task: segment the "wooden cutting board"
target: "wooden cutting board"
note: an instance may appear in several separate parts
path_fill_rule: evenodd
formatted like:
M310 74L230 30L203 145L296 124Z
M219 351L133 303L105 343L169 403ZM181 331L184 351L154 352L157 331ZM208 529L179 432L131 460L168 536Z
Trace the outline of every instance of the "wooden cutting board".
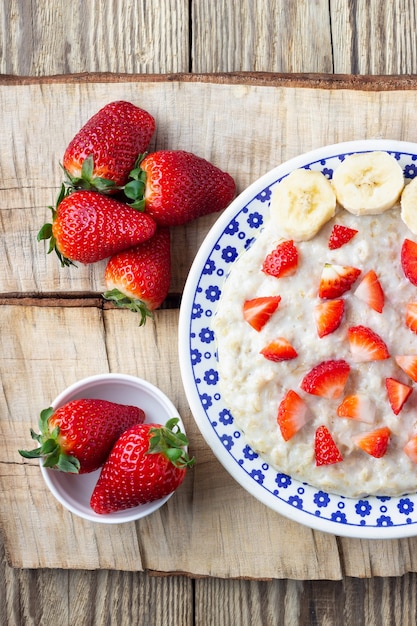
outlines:
M223 469L201 437L188 407L179 373L177 341L178 303L192 259L217 216L210 216L176 229L172 237L174 273L168 303L145 328L139 329L134 315L101 303L104 264L63 270L36 240L36 233L48 216L47 206L53 204L62 178L59 163L69 139L91 115L110 100L127 99L151 112L158 122L152 148L182 148L209 159L235 176L238 192L282 161L323 145L357 139L381 138L417 141L416 79L412 77L289 76L264 74L143 76L85 75L44 78L0 78L1 186L0 203L2 254L0 269L1 394L0 431L3 442L0 454L0 523L9 562L13 567L148 570L160 573L183 572L193 576L314 579L339 579L343 576L396 576L417 569L417 539L366 541L340 538L305 528L270 511L244 491ZM28 428L36 426L39 413L65 387L84 376L111 371L138 375L157 385L171 398L183 417L197 465L177 492L159 512L136 523L114 526L94 524L71 515L58 504L44 486L37 463L24 461L16 451L31 444Z

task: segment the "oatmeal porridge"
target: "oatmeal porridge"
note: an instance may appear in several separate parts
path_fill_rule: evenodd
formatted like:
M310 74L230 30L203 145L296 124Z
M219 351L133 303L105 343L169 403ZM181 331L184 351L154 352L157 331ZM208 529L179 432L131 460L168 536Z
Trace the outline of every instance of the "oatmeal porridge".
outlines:
M411 220L404 215L410 208L400 205L404 181L394 168L390 185L375 202L362 200L345 210L335 182L314 181L312 194L299 203L301 180L288 176L278 185L271 201L270 214L255 242L236 261L224 284L221 298L213 323L217 343L218 365L222 398L250 446L276 469L321 489L352 497L368 495L397 495L417 490L417 397L417 287L413 283L417 268L417 248ZM298 200L288 199L289 190L298 193ZM348 175L337 175L346 183ZM381 179L384 174L379 170L375 175ZM354 193L343 189L350 199Z

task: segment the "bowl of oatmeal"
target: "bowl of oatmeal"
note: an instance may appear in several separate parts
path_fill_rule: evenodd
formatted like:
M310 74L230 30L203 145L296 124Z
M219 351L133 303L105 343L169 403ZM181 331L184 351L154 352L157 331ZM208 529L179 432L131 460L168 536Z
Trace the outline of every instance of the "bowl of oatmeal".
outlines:
M275 511L308 526L338 535L366 538L391 538L417 534L417 464L404 450L414 434L417 397L409 370L403 370L404 359L417 354L417 335L404 323L406 307L417 299L417 288L405 275L400 261L403 241L417 239L401 217L400 192L392 197L392 205L377 213L372 207L363 215L360 209L346 211L337 200L332 214L331 202L317 233L307 232L297 241L296 232L282 233L280 220L274 220L274 198L281 183L297 170L317 172L331 184L334 174L349 156L381 152L395 160L406 188L416 175L417 145L405 142L370 140L328 146L300 156L275 168L246 189L217 220L196 257L185 287L180 316L179 341L181 372L188 400L199 429L221 463L238 482L256 498ZM297 271L279 278L261 270L266 260L282 241L293 241L297 252ZM260 330L253 329L243 314L245 302L273 296L278 302L267 324ZM344 293L318 296L321 284L328 276L329 268L355 268L359 273ZM326 335L318 336L316 307L324 302L343 301L343 322ZM277 416L289 400L289 392L298 396L301 407L296 419L303 425L286 440ZM318 387L317 371L343 362L343 385L338 378L331 396L316 394L310 380ZM383 311L369 306L367 286L373 271L383 292ZM387 350L376 358L367 358L363 328L381 340ZM329 240L335 225L354 234L346 244L330 249ZM329 461L327 441L322 438L324 428L338 452ZM282 349L296 353L282 358ZM388 380L396 387L394 392L388 391ZM400 390L404 401L395 406ZM356 400L355 411L351 412L352 399Z

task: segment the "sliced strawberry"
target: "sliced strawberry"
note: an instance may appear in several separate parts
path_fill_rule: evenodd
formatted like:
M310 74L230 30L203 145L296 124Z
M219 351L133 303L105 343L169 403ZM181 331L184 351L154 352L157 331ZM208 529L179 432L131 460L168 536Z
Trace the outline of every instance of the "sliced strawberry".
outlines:
M352 439L356 446L368 454L376 458L380 458L385 455L389 443L391 432L388 427L382 427L375 430L355 435Z
M315 452L316 466L318 466L334 464L343 460L343 458L329 431L323 424L322 426L318 427L315 434Z
M390 356L388 349L385 343L379 335L369 328L361 325L348 328L348 339L353 360L357 363L378 360L383 360L389 358Z
M417 286L417 243L413 241L406 238L402 244L401 253L401 263L404 274L413 285Z
M354 292L354 295L376 311L382 313L385 297L380 283L374 270L370 270L364 277Z
M300 384L301 389L310 394L331 399L339 398L342 394L348 378L350 370L349 364L346 361L342 360L329 360L321 362L306 374Z
M413 390L411 386L405 384L393 378L387 377L385 382L389 401L392 409L395 415L399 414L403 406L411 394Z
M281 431L282 436L286 442L293 437L307 422L311 417L306 404L302 398L294 391L290 389L285 395L281 401L278 408L277 421Z
M405 445L403 449L405 453L410 459L413 462L417 464L417 435L413 435L408 441Z
M405 318L405 323L407 327L415 333L417 333L417 302L412 302L407 304Z
M361 270L357 268L349 266L344 266L327 263L324 266L321 276L318 296L323 299L331 299L340 297L344 293L349 290L360 274Z
M358 231L343 225L335 224L332 230L329 238L328 245L329 249L336 249L341 247L347 243L356 235Z
M278 278L293 275L298 267L298 252L293 240L287 240L277 245L277 246L265 259L262 267L262 271L267 274Z
M334 300L328 300L320 302L314 307L314 315L318 336L321 338L334 332L340 325L344 312L344 299L336 299Z
M278 295L276 296L271 296L259 297L248 300L245 301L243 305L243 314L244 318L258 333L268 321L277 308L282 298Z
M289 341L282 337L278 337L263 348L260 352L266 359L277 362L279 361L290 360L297 357L298 355L297 351L294 348Z
M417 355L398 355L400 356L395 356L395 360L401 369L415 382L417 382Z
M359 393L352 395L346 396L336 410L339 417L345 417L370 424L374 424L375 414L375 404L368 396Z

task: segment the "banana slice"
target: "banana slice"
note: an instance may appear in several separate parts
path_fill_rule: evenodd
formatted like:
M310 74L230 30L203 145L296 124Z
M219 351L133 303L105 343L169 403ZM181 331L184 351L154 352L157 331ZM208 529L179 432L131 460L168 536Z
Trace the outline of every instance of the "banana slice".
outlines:
M417 234L417 178L414 178L404 189L401 196L401 218L413 234Z
M399 199L405 183L402 169L394 157L385 152L379 151L356 154L347 156L340 166L335 170L332 181L338 201L346 210L355 215L379 214L393 207Z
M303 169L298 169L293 171L276 186L271 197L270 215L276 224L281 235L297 241L305 241L311 239L320 229L323 225L335 215L336 205L336 195L329 181L321 172Z

